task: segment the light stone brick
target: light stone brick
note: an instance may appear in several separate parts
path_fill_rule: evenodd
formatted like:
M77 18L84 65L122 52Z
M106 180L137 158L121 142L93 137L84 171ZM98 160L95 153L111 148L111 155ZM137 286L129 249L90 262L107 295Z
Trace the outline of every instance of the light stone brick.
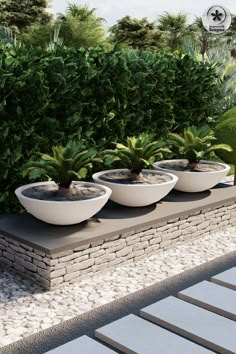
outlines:
M221 218L219 217L215 218L213 218L210 220L210 224L213 225L215 225L221 223Z
M176 226L172 227L171 227L163 232L162 235L169 234L169 233L173 233L178 230L178 227Z
M106 251L107 255L109 253L115 253L115 252L120 250L124 247L126 247L126 244L124 243L121 244L116 246L117 247L107 248Z
M134 247L130 246L128 247L126 247L121 250L116 252L116 256L119 257L117 258L125 256L132 252L132 248Z
M115 247L122 244L123 246L126 242L125 243L125 239L120 239L115 241L109 242L107 242L102 245L101 248L105 249Z
M220 224L220 228L223 228L229 225L229 220L224 220L226 221L222 221Z
M182 234L181 230L176 230L178 231L175 231L171 233L163 234L162 239L161 237L162 241L166 241L176 239L176 238L181 236Z
M95 265L99 265L103 263L106 263L112 261L116 258L116 256L113 252L112 254L107 254L101 257L93 259L94 261L95 259Z
M68 262L75 259L75 258L80 256L82 253L83 252L79 252L77 253L73 253L67 256L61 257L58 259L59 263L63 263Z
M94 263L96 259L92 258L94 259L89 259L72 265L67 267L66 268L67 273L71 273L76 271L86 269L94 265Z
M58 264L58 259L53 259L46 257L45 256L42 260L43 262L50 266L56 266L54 265Z
M185 222L184 223L180 225L179 225L178 229L179 227L179 230L182 230L187 228L190 227L190 223L185 220L181 220Z
M161 236L157 236L159 237L156 237L149 241L149 244L152 245L150 246L155 245L161 242Z
M82 245L74 249L75 252L79 251L83 251L89 248L90 246L90 244L84 244L86 245Z
M171 223L175 223L179 221L181 219L179 217L175 217L175 218L170 219L166 222L169 224Z
M94 272L92 271L92 267L85 269L80 271L82 277L83 274L84 275Z
M222 216L222 221L229 220L230 218L230 213L228 214L224 214L226 215Z
M220 217L224 216L225 213L220 211L215 214L216 217Z
M139 242L140 242L141 239L140 236L136 236L138 237L131 239L127 239L127 246L130 246L135 244ZM153 235L152 236L153 238Z
M138 243L135 245L133 245L133 252L146 249L149 245L149 242L148 241L144 241L139 243ZM132 248L131 249L132 251ZM117 255L118 257L118 254Z
M89 259L89 255L87 254L88 255L81 256L77 258L74 259L72 263L79 263L88 259Z
M74 272L64 275L64 281L67 282L75 278L78 278L80 274L80 271L75 271L77 272Z
M160 244L155 244L157 245L153 245L146 249L145 253L148 254L158 251L160 248Z
M210 221L208 220L201 223L201 224L197 226L197 229L200 230L205 229L210 225Z
M60 269L59 269L51 272L50 275L51 279L58 278L66 274L66 269L64 268Z
M92 247L87 249L83 251L82 250L82 255L84 255L97 252L98 251L101 249L101 246L96 246L98 247L93 247L92 249Z
M154 238L156 236L152 234L150 235L148 235L141 237L141 242L144 241L148 241Z
M192 226L183 230L181 230L183 236L190 234L192 234L197 231L197 227L196 226Z
M143 236L152 235L156 232L156 229L150 228L152 229L143 232Z
M231 218L230 221L231 226L232 225L236 225L236 218Z
M189 217L188 220L188 222L191 222L189 223L193 222L198 221L202 222L204 218L204 215L203 214L199 214L199 215Z
M92 270L94 273L99 271L104 270L110 267L109 266L110 263L105 263L98 265L94 265L92 268Z
M70 265L72 265L75 263L72 261L68 261L70 262L59 263L52 267L50 268L53 270L58 270L64 268L65 268Z
M50 286L52 289L57 287L58 285L63 283L63 277L59 277L57 278L51 279L50 284Z
M160 243L160 248L163 248L170 245L171 244L171 240L166 240L168 241L164 241Z
M140 257L141 256L145 254L145 250L143 249L135 251L132 253L134 258Z
M50 289L50 281L39 275L35 273L33 277L34 280L38 280L36 281L42 284L42 285L48 289Z
M119 264L124 262L127 258L125 257L119 257L121 258L117 258L112 261L109 263L109 267L111 267Z
M65 251L64 251L54 254L51 255L51 258L54 259L60 258L62 257L71 255L73 252L73 250L67 250Z
M101 249L97 251L90 254L90 258L96 258L104 255L106 252L104 249Z
M231 218L236 218L236 212L231 212L230 215Z
M234 210L235 209L236 211L236 203L234 203L230 205L227 207L227 210Z

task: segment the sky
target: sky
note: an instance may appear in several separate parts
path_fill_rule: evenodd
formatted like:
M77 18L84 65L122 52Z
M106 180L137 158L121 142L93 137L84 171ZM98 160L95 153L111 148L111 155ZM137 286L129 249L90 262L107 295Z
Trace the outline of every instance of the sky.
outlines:
M232 13L236 14L236 0L185 0L112 0L70 0L71 3L86 4L90 7L97 9L98 16L105 18L107 22L107 26L109 27L116 23L117 20L127 15L138 18L147 17L151 20L156 20L158 16L165 11L176 13L181 12L188 13L190 22L196 16L201 16L207 8L213 5L222 5L227 7L230 11ZM51 12L55 14L60 12L64 12L67 6L68 2L67 0L51 0Z

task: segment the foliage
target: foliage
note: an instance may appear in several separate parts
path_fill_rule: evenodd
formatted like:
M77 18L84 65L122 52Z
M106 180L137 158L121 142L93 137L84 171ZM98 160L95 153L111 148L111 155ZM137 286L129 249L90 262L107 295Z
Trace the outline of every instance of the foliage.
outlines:
M44 177L45 175L51 179L58 184L59 188L63 188L67 189L70 188L73 179L80 180L85 174L87 168L92 168L92 162L98 152L95 149L85 150L83 144L84 143L76 143L75 141L71 141L64 147L60 145L52 147L52 156L47 154L41 154L41 161L29 161L24 167L27 173L30 173L32 178L37 178Z
M221 143L226 143L230 145L233 151L230 152L226 151L218 151L217 154L221 159L227 163L231 164L235 166L236 166L236 107L234 107L234 108L226 112L221 119L217 125L215 130L215 134L218 142ZM235 176L234 183L236 186L236 167L235 170Z
M50 14L46 11L48 4L47 0L0 0L0 21L1 25L5 25L6 26L20 31L24 31L32 25L36 23L48 23L50 19Z
M64 44L67 46L71 46L87 48L92 47L99 45L106 45L106 33L105 29L103 25L104 19L97 17L95 13L95 9L90 9L86 6L73 4L69 4L65 14L59 14L56 20L55 24L60 26L60 35L63 39Z
M14 211L16 207L14 189L20 185L27 183L28 179L21 174L22 165L34 157L37 152L49 153L53 145L65 145L67 141L82 137L91 145L96 144L98 148L109 148L114 141L121 141L127 136L139 135L143 130L153 132L160 136L170 130L178 130L182 127L193 124L203 124L205 117L213 114L217 106L219 88L214 65L197 61L187 55L135 50L109 50L97 48L87 50L57 46L46 50L21 46L16 47L8 44L0 50L0 131L1 137L0 158L0 212Z
M169 47L172 51L176 50L181 47L181 44L184 36L189 35L189 30L187 22L187 15L183 13L175 14L170 13L166 11L163 15L159 16L157 23L157 28L162 32L165 37L165 42L168 48Z
M160 48L163 43L160 31L158 31L154 23L149 22L147 18L138 19L129 17L131 16L127 16L119 20L118 20L116 24L110 28L111 40L115 44L122 44L135 49L154 49Z
M173 151L178 153L179 157L184 158L188 160L188 168L195 169L200 160L207 156L212 152L214 152L217 150L223 150L228 152L232 151L229 145L225 144L213 144L216 139L213 134L207 126L203 126L199 128L192 126L184 129L183 136L175 133L170 133L168 142L173 146Z
M136 137L128 137L126 141L126 145L120 143L116 144L116 149L112 150L107 150L103 153L106 157L106 163L112 163L118 161L121 167L128 168L135 179L139 179L143 168L148 168L152 167L154 162L162 158L163 157L162 153L170 151L164 147L164 143L157 141L153 141L153 136L145 133L143 133Z

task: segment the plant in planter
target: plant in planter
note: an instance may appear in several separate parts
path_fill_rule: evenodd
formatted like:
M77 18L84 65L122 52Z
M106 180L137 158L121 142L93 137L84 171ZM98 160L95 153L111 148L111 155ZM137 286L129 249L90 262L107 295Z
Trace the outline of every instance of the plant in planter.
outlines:
M128 137L126 145L118 143L114 150L107 150L103 152L103 156L105 156L105 162L110 166L114 164L122 168L118 169L108 170L96 173L93 176L94 181L100 184L110 187L112 190L112 194L111 199L119 204L127 206L137 207L149 205L158 201L164 197L174 186L178 179L174 175L148 169L153 166L154 161L158 158L162 158L162 153L169 151L168 149L164 148L163 143L157 141L153 141L153 136L146 134L142 134L137 137Z
M178 177L178 181L175 187L176 190L187 192L199 192L211 188L221 181L227 174L230 167L224 164L216 162L202 160L209 154L218 150L225 151L232 151L231 146L224 144L214 144L216 139L208 127L204 126L200 128L190 127L185 129L182 135L171 133L168 136L168 144L172 146L173 153L178 155L181 159L161 161L154 164L155 168L161 171L171 172Z
M18 188L15 192L17 197L26 210L37 218L51 224L62 225L69 225L78 223L88 219L97 213L102 208L109 198L111 193L110 189L93 183L77 181L85 176L87 169L91 167L97 153L95 149L84 150L83 145L70 142L64 147L60 146L56 146L52 148L53 155L41 154L41 161L29 161L25 166L25 171L35 178L47 176L52 181L32 183Z

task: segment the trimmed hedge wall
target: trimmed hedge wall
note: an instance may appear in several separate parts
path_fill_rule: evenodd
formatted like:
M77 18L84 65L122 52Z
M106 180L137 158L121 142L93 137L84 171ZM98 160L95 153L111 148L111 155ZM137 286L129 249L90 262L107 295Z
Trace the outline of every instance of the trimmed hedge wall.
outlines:
M16 211L18 205L14 195L14 188L28 182L22 177L21 166L38 151L46 152L50 150L51 146L59 143L64 144L70 139L80 136L91 144L108 147L110 142L122 139L128 135L134 135L144 131L156 132L157 135L165 134L169 129L176 130L190 124L201 124L205 117L213 115L220 92L219 85L214 66L210 64L197 61L189 56L178 53L155 53L147 51L121 50L108 51L98 48L88 50L68 48L59 48L52 52L40 49L19 48L15 49L10 46L0 52L0 128L1 140L0 179L1 201L0 212Z

